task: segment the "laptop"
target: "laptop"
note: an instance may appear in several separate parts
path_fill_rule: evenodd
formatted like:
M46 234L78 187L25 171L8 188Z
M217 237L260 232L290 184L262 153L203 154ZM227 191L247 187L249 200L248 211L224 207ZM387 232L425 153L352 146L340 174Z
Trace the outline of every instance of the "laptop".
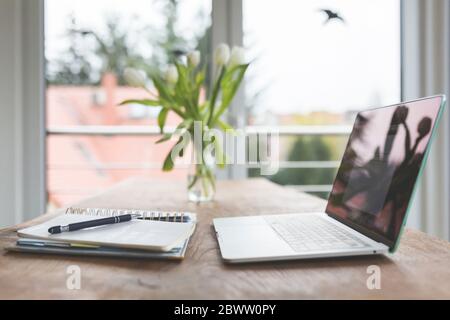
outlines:
M214 219L213 223L223 260L233 263L366 255L392 253L396 250L413 196L414 190L426 160L434 134L445 105L445 95L440 95L364 111L358 113L329 196L325 212L282 214L221 218Z

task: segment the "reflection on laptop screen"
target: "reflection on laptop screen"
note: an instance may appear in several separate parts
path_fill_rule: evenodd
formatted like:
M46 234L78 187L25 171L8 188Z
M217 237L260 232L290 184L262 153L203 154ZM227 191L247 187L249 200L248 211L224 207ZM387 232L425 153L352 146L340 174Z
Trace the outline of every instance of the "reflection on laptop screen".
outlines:
M414 186L418 174L431 136L432 130L439 113L442 97L434 97L401 105L392 106L361 112L358 115L333 186L327 206L326 212L345 220L349 220L386 238L390 241L395 241L400 231Z

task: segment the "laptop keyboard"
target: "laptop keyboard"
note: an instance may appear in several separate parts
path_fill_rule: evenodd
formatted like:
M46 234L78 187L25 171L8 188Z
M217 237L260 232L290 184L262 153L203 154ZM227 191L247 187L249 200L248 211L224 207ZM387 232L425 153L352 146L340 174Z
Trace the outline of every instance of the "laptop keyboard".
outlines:
M307 214L303 215L299 215L279 216L274 216L266 217L266 220L272 228L276 231L278 235L288 243L293 250L297 252L314 251L324 251L344 249L357 249L369 246L353 234L320 216Z

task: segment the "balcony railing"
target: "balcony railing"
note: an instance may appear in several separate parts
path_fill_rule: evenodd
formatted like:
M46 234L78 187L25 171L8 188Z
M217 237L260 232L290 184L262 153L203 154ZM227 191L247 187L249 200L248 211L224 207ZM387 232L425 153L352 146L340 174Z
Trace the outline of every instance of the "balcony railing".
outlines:
M82 126L51 126L47 128L47 135L80 136L159 136L160 132L158 126L96 126L84 125ZM244 129L246 134L253 134L276 133L280 136L346 136L350 134L352 127L345 125L298 125L294 126L281 126L277 127L263 126L248 126ZM338 168L340 161L319 161L279 161L279 168L305 169L306 168ZM161 163L117 163L101 164L96 164L95 169L115 170L152 169L160 168ZM299 190L307 192L327 192L331 189L331 185L297 185L292 187ZM84 170L92 170L91 166L80 164L71 164L61 164L53 165L48 169L65 170L71 169ZM172 133L175 131L175 127L166 127L165 132ZM252 168L259 167L248 163L247 167Z
M88 126L51 126L47 128L47 134L58 135L96 135L103 136L126 135L137 136L135 135L153 136L160 135L159 128L156 126L97 126L86 125ZM244 131L249 134L264 133L277 133L282 136L324 135L330 135L334 136L339 135L348 135L353 127L344 125L299 125L297 126L282 126L278 127L260 126L247 126ZM175 132L175 127L166 127L164 132L171 133Z

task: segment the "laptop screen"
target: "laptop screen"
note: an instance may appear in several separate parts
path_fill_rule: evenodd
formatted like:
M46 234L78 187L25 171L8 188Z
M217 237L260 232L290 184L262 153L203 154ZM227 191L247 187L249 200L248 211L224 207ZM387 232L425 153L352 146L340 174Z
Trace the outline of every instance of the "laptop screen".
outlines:
M431 137L434 126L440 112L442 97L438 96L397 105L365 111L358 114L330 195L326 211L329 214L360 229L379 236L389 244L394 244L400 232L414 187L418 175Z

